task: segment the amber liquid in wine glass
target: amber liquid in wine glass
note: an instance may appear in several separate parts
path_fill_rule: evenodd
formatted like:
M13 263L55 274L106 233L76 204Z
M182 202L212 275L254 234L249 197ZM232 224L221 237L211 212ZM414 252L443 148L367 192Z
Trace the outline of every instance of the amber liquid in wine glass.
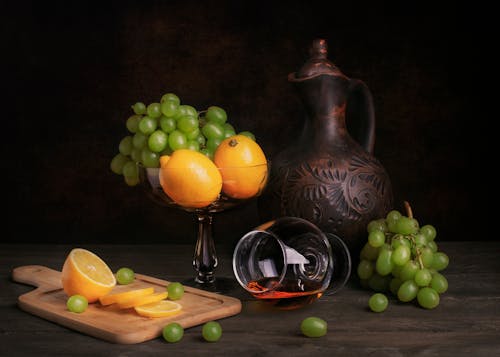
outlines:
M252 281L247 284L248 288L253 291L252 295L256 298L284 310L299 308L312 303L321 297L323 293L321 284L317 282L302 282L290 279L286 279L280 283L278 278L264 278L257 281ZM257 293L260 289L262 293Z

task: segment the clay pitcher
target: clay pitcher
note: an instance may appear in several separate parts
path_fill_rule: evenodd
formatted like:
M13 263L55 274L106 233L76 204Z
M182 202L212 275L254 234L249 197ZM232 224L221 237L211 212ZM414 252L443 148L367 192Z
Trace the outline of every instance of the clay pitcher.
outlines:
M388 174L373 154L375 138L375 118L372 98L369 90L363 82L348 78L332 63L327 59L327 44L325 40L314 40L309 59L299 71L290 74L288 78L296 87L306 110L306 116L303 129L298 143L291 143L290 148L273 157L271 177L266 192L258 201L262 220L283 216L296 216L309 220L326 232L333 233L344 239L355 258L367 238L366 227L370 220L384 217L392 206L392 191ZM346 121L358 128L355 141L347 130Z

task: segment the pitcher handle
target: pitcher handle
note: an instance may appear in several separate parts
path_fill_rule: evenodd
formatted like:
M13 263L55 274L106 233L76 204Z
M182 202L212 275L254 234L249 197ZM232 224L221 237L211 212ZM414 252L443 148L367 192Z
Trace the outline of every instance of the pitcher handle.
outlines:
M346 114L346 122L348 130L354 138L368 153L373 154L375 141L375 113L372 95L365 83L357 79L350 79L349 90L347 101Z

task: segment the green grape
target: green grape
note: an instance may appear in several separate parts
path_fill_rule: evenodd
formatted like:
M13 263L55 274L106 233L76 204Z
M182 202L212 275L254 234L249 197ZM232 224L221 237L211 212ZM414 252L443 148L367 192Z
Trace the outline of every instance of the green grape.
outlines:
M426 245L427 244L427 240L425 236L423 234L419 233L418 233L414 235L414 242L417 247L422 247Z
M413 260L410 260L405 264L400 272L399 278L403 281L413 280L415 275L419 268L418 263Z
M182 116L184 117L180 117L177 121L177 129L181 131L186 134L196 129L198 129L199 122L197 118L192 116Z
M119 152L124 155L130 155L133 147L132 138L131 136L126 136L120 141L119 146Z
M165 326L162 331L163 338L168 342L173 343L180 341L183 337L184 331L183 327L179 324L175 322L172 322Z
M243 132L239 132L238 135L242 135L247 137L253 140L254 141L256 141L256 137L255 136L252 132L248 131L241 131Z
M441 294L447 291L448 287L448 282L446 278L441 274L439 273L435 273L432 277L430 284L430 287L440 294Z
M400 278L394 277L396 278L391 279L389 287L389 289L393 295L397 296L397 293L399 289L403 282Z
M167 93L163 95L160 101L162 103L166 101L172 101L176 103L178 105L180 104L180 100L178 96L176 94L172 93Z
M144 134L148 135L152 133L156 130L157 126L157 120L153 118L148 116L144 116L139 123L139 131Z
M391 243L391 247L394 249L398 248L400 246L405 246L410 249L410 253L411 251L411 244L410 240L401 235L396 235L393 239Z
M112 172L119 175L123 174L123 167L129 160L129 158L124 155L120 153L119 153L112 159L110 164L110 168Z
M433 256L431 267L438 271L444 270L448 265L449 263L449 258L445 253L441 252L436 252Z
M200 149L200 152L206 156L210 159L213 160L214 156L214 152L211 149L207 148L204 148Z
M194 140L198 142L199 143L197 139L200 134L202 135L200 130L197 126L195 129L189 132L185 133L187 139L190 140Z
M210 321L210 322L205 323L202 328L202 335L206 342L215 342L219 340L221 338L222 334L222 330L221 326L218 322L214 321Z
M172 118L176 116L177 114L178 109L179 105L180 104L175 101L171 100L165 100L167 101L162 101L160 105L160 110L162 114L166 117Z
M397 221L402 216L400 212L396 210L391 210L386 216L386 220L389 221Z
M124 179L125 183L129 186L136 186L139 182L139 177L137 176L133 176L127 177L129 176L124 176Z
M415 218L402 215L398 210L392 210L384 218L371 220L367 226L368 238L360 253L360 261L358 265L357 274L363 287L368 287L377 292L384 292L389 290L403 302L408 302L417 298L419 304L423 307L431 309L439 304L439 294L448 290L448 282L445 277L437 272L448 267L449 259L447 255L438 251L438 246L435 242L436 230L432 225L425 225L420 228L418 222Z
M436 253L438 251L438 247L435 241L430 241L427 243L427 247L434 253Z
M175 131L171 132L168 138L168 141L170 148L174 151L179 149L183 149L187 147L187 139L185 135L185 134L178 130L173 130Z
M131 177L129 178L137 177L138 175L138 169L136 163L132 161L128 161L123 167L123 173L124 177Z
M224 109L221 108L217 106L210 106L207 110L206 114L205 115L208 121L222 125L227 121L227 115Z
M428 268L432 267L434 259L434 254L430 248L426 247L420 249L420 257L424 266L424 267Z
M392 257L392 250L386 249L382 249L379 253L379 255L376 261L376 265L375 266L377 273L383 276L390 274L393 268L393 265L391 257Z
M168 299L173 300L177 300L181 299L184 293L184 287L181 283L177 282L172 282L168 284L167 289L168 295Z
M139 149L134 147L132 151L130 156L133 162L141 162L142 158L142 149Z
M88 305L88 301L84 296L80 295L72 295L67 301L66 306L67 304L67 309L71 312L77 313L81 313L85 311L87 309Z
M434 289L428 287L424 287L418 291L417 298L419 305L427 309L432 309L439 305L440 300L439 295Z
M412 280L408 280L403 282L398 290L397 295L399 300L403 302L408 302L414 299L417 295L419 289L416 283Z
M374 247L378 247L382 246L385 242L385 233L379 230L373 230L369 233L368 237L368 241L370 245Z
M170 133L176 129L176 120L172 118L168 118L164 116L163 116L159 118L159 123L161 130L162 130L166 133Z
M368 302L368 304L370 308L373 312L381 312L385 311L388 305L388 300L386 296L384 294L380 293L374 293L370 298Z
M367 232L370 233L375 230L377 230L385 233L388 232L388 228L385 219L379 219L370 221L367 227Z
M133 136L132 140L133 146L138 149L141 149L145 147L147 143L147 136L144 134L140 132L138 132Z
M138 102L131 106L135 114L146 114L146 108L145 104L141 102Z
M148 139L148 146L150 150L157 153L162 151L167 147L168 143L168 135L164 132L161 130L157 130L152 133Z
M424 225L424 226L420 228L420 233L424 235L426 238L428 242L430 242L434 240L436 236L436 229L431 225Z
M305 336L309 337L313 337L315 338L324 336L327 332L327 322L321 318L315 317L306 317L301 323L300 327L301 331Z
M127 119L126 124L127 129L132 133L136 133L138 130L138 125L143 116L140 115L133 115Z
M198 117L198 113L196 109L193 107L189 105L180 105L177 110L177 113L175 117L177 119L183 116L187 116Z
M395 277L400 277L401 272L404 266L405 265L396 265L394 264L392 272L392 275Z
M135 278L135 274L133 270L129 268L123 267L116 272L116 279L119 285L125 285L129 284L133 282Z
M419 228L418 223L416 219L407 217L405 216L401 216L396 222L394 228L394 232L397 233L405 235L414 234L418 232Z
M160 117L162 113L160 103L152 103L147 106L147 115L152 118L155 119Z
M224 138L227 138L236 135L236 133L234 127L230 124L226 122L223 127L224 129Z
M390 246L388 243L384 243L380 248L379 246L379 255L381 251L384 250L392 250L391 244Z
M390 232L396 232L396 228L395 226L397 222L401 217L401 213L400 212L396 210L391 210L386 216L386 223Z
M198 131L198 134L196 138L194 139L199 143L200 147L204 147L206 144L206 139L200 131Z
M159 154L148 149L149 148L143 148L141 154L141 161L144 165L145 167L150 168L155 168L159 167Z
M367 242L363 247L360 253L360 257L361 259L365 259L371 261L373 261L377 259L379 252L379 248L374 247Z
M432 279L432 276L429 270L425 268L418 270L415 275L414 278L415 283L420 287L424 287L429 285Z
M202 128L202 132L204 136L208 139L223 139L224 137L224 129L222 125L217 123L212 122L208 121Z
M206 143L206 148L210 150L211 152L215 153L216 150L222 141L223 140L219 138L213 139L214 138L209 138Z
M373 274L374 270L374 266L373 262L366 260L362 259L358 265L357 269L357 273L360 279L369 279Z
M405 265L410 259L411 257L411 249L404 245L400 245L393 251L391 259L394 265L401 266Z
M198 113L196 109L193 107L189 105L185 105L183 106L185 110L187 116L192 116L197 118L198 117Z
M198 151L200 150L200 146L198 142L195 140L188 140L187 143L186 149L188 149L194 151Z
M374 273L370 279L368 280L368 284L371 289L377 292L384 292L388 291L391 279L391 275L382 276L377 273Z

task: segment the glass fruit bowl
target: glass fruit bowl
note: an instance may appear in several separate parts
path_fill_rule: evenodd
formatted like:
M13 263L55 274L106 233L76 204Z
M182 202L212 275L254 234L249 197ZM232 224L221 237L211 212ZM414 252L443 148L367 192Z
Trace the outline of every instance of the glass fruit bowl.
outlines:
M206 290L223 293L227 292L237 286L237 282L230 279L216 278L214 272L217 266L218 262L212 230L213 215L236 207L253 199L261 194L267 183L269 172L269 163L259 165L243 167L218 168L222 178L222 186L218 189L210 185L204 187L200 185L190 186L189 181L191 177L199 175L198 168L186 167L179 167L166 169L162 168L148 168L139 163L138 169L140 184L150 199L161 205L178 209L194 214L197 218L198 232L192 264L196 274L195 278L183 283ZM179 177L178 190L169 190L169 177Z

